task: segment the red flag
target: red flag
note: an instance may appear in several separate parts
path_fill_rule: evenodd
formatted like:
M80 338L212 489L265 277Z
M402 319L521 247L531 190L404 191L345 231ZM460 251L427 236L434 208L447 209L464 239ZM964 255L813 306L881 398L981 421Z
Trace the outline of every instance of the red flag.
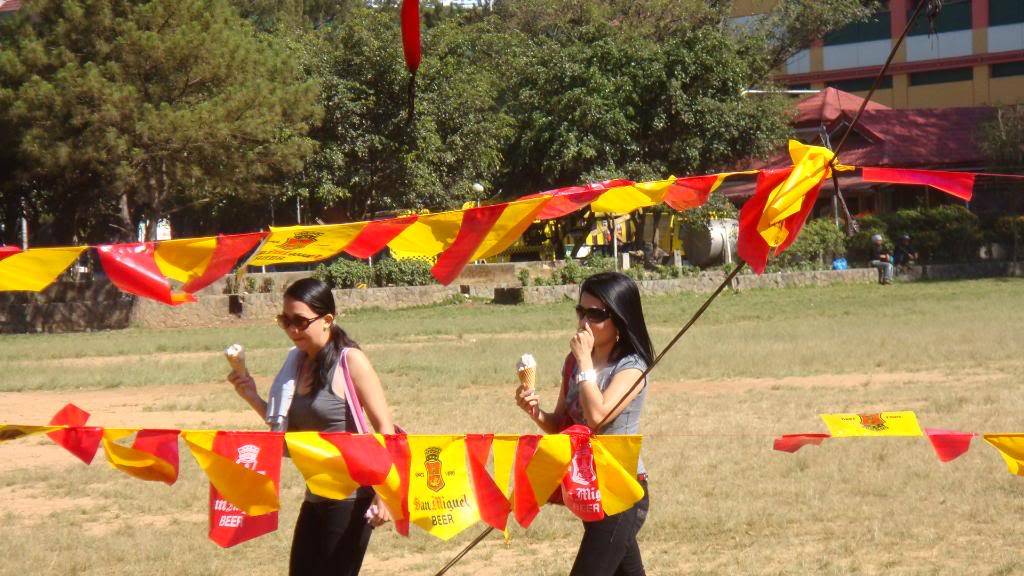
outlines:
M971 201L976 174L972 173L909 169L863 167L862 172L862 180L872 182L929 186L966 201Z
M442 284L447 285L455 279L472 257L495 223L504 211L508 204L501 204L472 208L464 211L462 221L457 235L451 246L446 249L438 258L430 273Z
M144 429L137 433L131 447L136 450L148 453L170 464L173 469L173 476L163 480L169 485L174 484L178 476L180 463L179 459L178 430Z
M720 175L714 175L680 178L667 189L663 201L677 211L684 211L702 206L707 202L710 195L720 184L724 177Z
M925 428L925 432L935 451L941 462L948 462L953 460L968 451L971 443L976 434L940 429Z
M522 435L517 445L513 471L513 512L516 520L523 528L528 528L539 512L541 503L537 501L537 496L533 493L526 470L536 451L541 437L537 435Z
M392 465L392 459L386 448L380 444L372 434L330 433L320 433L321 437L337 447L343 458L350 477L361 486L369 486L380 484L384 482Z
M525 200L542 196L552 196L552 200L545 205L535 217L539 220L546 220L558 218L584 208L611 188L632 185L633 181L621 179L617 179L579 186L571 186L523 196L518 200Z
M213 451L221 456L228 458L245 467L271 478L279 495L281 461L283 454L282 434L270 434L263 432L233 432L219 431L213 441ZM249 516L223 498L211 483L209 494L209 538L222 547L230 547L274 531L278 526L278 512L273 512L259 516Z
M102 439L103 429L99 427L85 427L90 414L72 404L67 404L50 419L49 425L69 426L65 429L47 433L52 441L63 447L88 465L92 462Z
M511 507L509 502L486 469L486 464L493 440L493 434L466 434L466 445L469 462L480 518L489 525L499 530L505 530Z
M389 502L389 510L392 515L396 530L401 535L408 536L409 532L410 517L408 507L409 474L411 459L411 455L406 434L385 435L385 445L394 464L393 472L398 475L398 482L393 486L377 486L376 488L381 495L385 502Z
M189 293L195 293L211 284L231 271L240 258L254 248L267 236L266 232L229 235L218 235L216 247L212 256L201 276L186 283L182 286L182 291Z
M415 75L421 62L421 44L420 21L419 4L418 0L403 0L400 14L404 56L407 68L411 74Z
M20 248L16 246L0 246L0 260L2 260L17 253L22 252Z
M135 295L155 300L170 305L178 305L194 299L190 294L175 299L168 279L160 272L154 259L155 242L102 245L97 247L101 264L111 282L121 290Z
M804 446L809 445L820 446L824 440L832 437L828 434L814 433L808 434L794 434L784 435L774 440L773 450L794 453Z
M369 222L352 241L345 247L344 251L354 257L362 259L368 258L380 251L392 240L419 218L415 215Z
M758 230L758 224L765 210L767 201L772 191L786 181L794 168L786 168L777 170L766 170L759 173L755 194L745 203L740 212L740 220L737 244L737 254L758 274L763 273L772 250ZM812 210L819 194L821 181L807 192L799 211L785 220L783 226L788 232L788 236L773 252L777 255L786 250L796 239L809 214Z

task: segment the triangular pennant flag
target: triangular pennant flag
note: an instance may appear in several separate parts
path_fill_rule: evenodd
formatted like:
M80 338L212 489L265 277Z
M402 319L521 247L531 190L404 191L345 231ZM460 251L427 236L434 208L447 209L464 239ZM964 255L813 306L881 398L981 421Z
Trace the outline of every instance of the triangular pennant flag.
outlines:
M442 540L447 540L479 521L480 517L474 492L471 488L467 460L465 437L456 435L431 436L427 435L408 436L410 456L410 468L408 498L410 522Z
M410 473L411 457L408 438L404 433L393 435L377 435L378 441L383 443L389 454L393 464L384 483L374 486L374 489L388 509L395 524L396 531L403 536L408 536L409 528L409 514L408 497L410 481Z
M775 439L773 445L773 450L794 453L804 446L809 445L819 446L827 439L831 437L829 434L815 433L808 433L804 434L793 434L783 435Z
M508 497L486 470L486 464L493 440L493 435L466 434L466 445L476 498L482 520L489 525L499 530L505 531L511 507Z
M111 429L104 430L102 441L108 460L112 467L141 480L150 481L160 481L172 486L177 479L179 471L178 430L157 430ZM117 441L128 437L135 433L135 438L130 448L117 444Z
M80 255L87 247L36 248L25 250L6 250L6 256L0 259L0 291L41 291L54 282Z
M268 474L262 474L255 469L254 458L259 458L259 464L272 471L274 466L280 470L279 456L275 466L273 453L282 454L282 432L236 432L183 430L181 434L196 461L206 474L212 486L231 504L250 516L258 516L277 511L279 507L277 478Z
M976 434L960 432L942 429L925 428L925 432L937 456L941 462L948 462L957 458L968 451L972 441Z
M1024 476L1024 434L1016 433L1018 434L984 434L985 441L998 450L1006 463L1009 473L1018 476Z
M62 429L62 426L45 426L29 425L7 424L0 424L0 442L4 442L18 439L23 437L37 434L46 433Z
M306 480L307 486L312 493L325 498L341 500L346 498L359 488L359 482L353 479L337 445L330 442L314 430L303 432L290 432L285 435L288 451L292 461Z
M90 465L94 458L100 444L104 429L97 427L85 427L90 414L72 404L67 404L51 419L50 424L56 426L67 426L65 428L49 432L48 435L54 442L63 447L85 463Z

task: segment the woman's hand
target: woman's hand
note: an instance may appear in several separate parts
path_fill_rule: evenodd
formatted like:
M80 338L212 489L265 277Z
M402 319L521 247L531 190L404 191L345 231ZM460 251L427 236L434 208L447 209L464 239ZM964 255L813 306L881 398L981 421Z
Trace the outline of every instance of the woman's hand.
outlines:
M522 384L516 389L515 398L519 408L535 419L538 415L540 410L539 403L539 398L534 389L525 388Z
M368 511L368 521L370 525L376 528L391 520L391 515L378 494L374 499L370 509Z
M591 369L593 362L592 357L592 353L594 346L594 336L589 324L584 324L583 328L577 331L570 341L570 349L576 360L577 366L582 370Z
M254 380L251 375L247 374L243 376L237 374L236 372L232 371L227 378L233 385L237 394L244 399L248 401L259 397Z

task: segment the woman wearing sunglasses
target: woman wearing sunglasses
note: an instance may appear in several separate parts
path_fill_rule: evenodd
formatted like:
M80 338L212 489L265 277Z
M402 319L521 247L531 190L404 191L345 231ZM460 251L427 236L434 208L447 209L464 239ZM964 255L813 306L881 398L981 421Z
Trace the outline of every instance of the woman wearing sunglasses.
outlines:
M610 272L595 274L581 284L579 301L576 307L577 331L570 341L570 353L564 362L562 387L553 412L543 411L536 392L520 386L515 394L518 404L546 434L554 434L571 425L582 424L601 434L637 434L647 385L638 386L620 405L622 398L653 361L653 349L644 318L638 286L624 274ZM649 505L646 473L641 459L638 465L638 479L644 488L644 497L631 509L595 522L584 522L584 535L571 572L572 576L619 575L632 576L645 574L636 536L645 521Z
M337 323L335 302L329 287L318 279L306 278L293 283L284 294L282 313L276 319L294 345L275 379L267 401L260 398L252 377L233 374L228 376L237 393L277 431L367 432L366 417L378 433L393 434L394 427L380 381L366 355ZM289 573L293 575L355 575L359 572L372 530L390 519L389 513L370 488L361 488L346 500L332 500L306 492L293 535Z

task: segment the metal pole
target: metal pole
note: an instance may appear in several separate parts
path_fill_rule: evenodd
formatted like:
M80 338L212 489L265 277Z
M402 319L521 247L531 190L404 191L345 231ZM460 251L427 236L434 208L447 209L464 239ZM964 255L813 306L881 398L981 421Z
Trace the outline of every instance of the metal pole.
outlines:
M617 227L617 223L614 217L612 217L612 237L613 253L613 257L615 261L615 267L616 271L620 270L618 254Z

